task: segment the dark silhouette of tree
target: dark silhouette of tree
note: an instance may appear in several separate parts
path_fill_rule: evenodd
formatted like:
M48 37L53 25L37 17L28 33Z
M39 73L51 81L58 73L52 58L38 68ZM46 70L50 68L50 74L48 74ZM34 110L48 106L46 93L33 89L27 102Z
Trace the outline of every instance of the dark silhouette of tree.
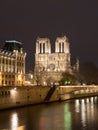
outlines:
M81 83L90 84L98 84L98 69L94 63L90 62L88 62L80 64L80 68L79 72L80 78Z
M65 73L62 73L62 77L60 81L59 82L60 84L65 85L69 85L76 84L77 80L77 78L73 75L67 72L63 72Z

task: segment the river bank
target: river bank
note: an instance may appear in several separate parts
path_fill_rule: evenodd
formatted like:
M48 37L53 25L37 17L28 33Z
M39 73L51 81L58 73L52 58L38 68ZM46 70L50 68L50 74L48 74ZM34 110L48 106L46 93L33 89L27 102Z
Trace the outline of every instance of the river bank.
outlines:
M98 94L98 86L89 86L85 85L87 86L57 86L53 87L43 86L36 86L30 87L32 86L24 87L4 87L0 88L0 110L12 108L24 106L37 104L53 102L62 101L71 99L76 98L80 98L92 96L97 96Z

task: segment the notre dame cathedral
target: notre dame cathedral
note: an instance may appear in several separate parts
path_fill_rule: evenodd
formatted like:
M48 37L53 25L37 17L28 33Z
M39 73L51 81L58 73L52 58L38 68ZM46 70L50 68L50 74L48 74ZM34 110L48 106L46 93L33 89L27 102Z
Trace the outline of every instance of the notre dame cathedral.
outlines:
M70 45L68 41L68 38L65 36L61 37L57 37L55 41L55 51L53 54L51 51L51 46L50 39L46 38L37 38L36 42L36 46L35 63L34 74L35 80L37 84L47 85L48 84L52 84L59 81L61 79L62 73L63 72L67 72L71 74L73 74L73 69L71 68L73 68L71 64L71 58L70 49ZM78 66L76 63L77 67L75 67L78 71Z

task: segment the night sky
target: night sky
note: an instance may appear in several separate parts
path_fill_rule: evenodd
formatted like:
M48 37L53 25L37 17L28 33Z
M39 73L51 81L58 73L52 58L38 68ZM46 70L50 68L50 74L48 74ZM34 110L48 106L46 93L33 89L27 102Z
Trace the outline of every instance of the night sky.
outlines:
M78 57L81 62L89 61L94 62L98 67L98 0L0 0L0 45L6 41L4 40L17 40L23 43L23 45L27 53L26 66L26 70L30 70L34 67L34 63L35 44L37 36L42 37L46 37L50 38L52 46L54 47L54 43L57 36L59 36L66 35L68 38L70 43L71 51L71 56L74 57Z

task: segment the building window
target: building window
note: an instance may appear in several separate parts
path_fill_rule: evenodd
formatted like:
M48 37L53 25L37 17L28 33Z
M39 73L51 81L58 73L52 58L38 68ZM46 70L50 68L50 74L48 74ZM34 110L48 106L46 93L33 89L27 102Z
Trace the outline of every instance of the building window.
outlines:
M24 65L24 63L22 63L22 68Z
M10 82L9 80L9 84L10 86Z
M13 65L15 65L15 61L13 61Z
M8 60L6 58L6 64L8 64Z
M15 75L12 75L12 78L15 78Z
M64 42L62 42L62 51L64 54Z
M61 52L61 43L59 43L59 52Z
M12 85L14 85L14 81L12 81Z
M11 65L11 60L9 60L9 65Z
M6 86L7 85L7 81L5 81Z
M4 65L4 58L2 58L2 62Z
M2 86L4 84L4 80L2 80Z
M41 54L42 45L40 42L40 52Z
M43 53L45 53L45 43L43 43Z

